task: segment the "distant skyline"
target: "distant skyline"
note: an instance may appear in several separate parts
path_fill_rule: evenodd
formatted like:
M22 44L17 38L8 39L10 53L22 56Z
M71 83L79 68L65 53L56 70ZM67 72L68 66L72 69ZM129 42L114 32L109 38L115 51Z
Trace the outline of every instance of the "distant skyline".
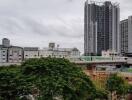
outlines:
M24 46L28 46L47 47L49 42L55 42L55 43L60 45L60 47L76 47L81 50L82 53L83 51L83 46L84 46L83 42L84 28L83 29L84 23L84 4L85 0L0 0L0 40L3 38L8 38L11 40L11 44L13 45ZM108 1L116 2L120 3L121 15L121 20L126 18L127 20L128 16L132 15L132 0L110 0ZM105 0L93 0L96 1L107 1Z

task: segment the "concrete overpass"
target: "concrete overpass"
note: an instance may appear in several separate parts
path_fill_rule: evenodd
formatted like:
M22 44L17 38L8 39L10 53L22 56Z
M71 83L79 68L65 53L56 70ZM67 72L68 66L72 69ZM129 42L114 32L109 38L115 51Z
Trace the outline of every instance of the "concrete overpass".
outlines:
M125 64L132 65L132 58L122 57L109 57L95 56L81 56L79 57L71 57L66 59L68 59L72 62L78 65L121 65ZM15 65L19 65L22 63L0 63L0 66L4 66Z
M91 64L98 65L100 64L103 65L101 64L106 65L116 65L123 64L127 64L127 61L71 61L74 63L80 65L86 65Z
M129 59L125 57L108 57L94 56L82 56L80 57L70 58L69 60L74 63L80 65L97 65L101 64L102 66L102 64L107 65L117 65L128 64L128 60L130 64L131 60L132 62L132 59L127 60Z

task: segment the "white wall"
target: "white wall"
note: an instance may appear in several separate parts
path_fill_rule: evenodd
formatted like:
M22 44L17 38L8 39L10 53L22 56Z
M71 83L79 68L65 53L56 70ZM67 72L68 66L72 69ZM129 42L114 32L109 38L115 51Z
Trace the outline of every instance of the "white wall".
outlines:
M132 17L131 15L128 19L128 53L132 53Z
M24 51L24 59L35 58L39 58L39 54L38 56L39 52L37 51Z
M23 49L22 48L12 47L13 48L9 48L8 53L8 61L9 63L13 63L22 62L23 60Z
M2 63L7 62L7 49L3 49L5 48L1 49L0 50L0 62Z

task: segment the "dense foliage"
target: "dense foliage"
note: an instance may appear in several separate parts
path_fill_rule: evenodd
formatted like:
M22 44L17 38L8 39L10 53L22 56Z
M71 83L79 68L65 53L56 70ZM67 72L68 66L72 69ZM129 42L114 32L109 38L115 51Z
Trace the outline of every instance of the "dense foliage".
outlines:
M106 86L109 92L110 90L112 96L113 91L114 93L115 91L119 99L120 100L122 96L125 96L128 92L128 84L126 84L125 80L121 77L116 74L111 75L109 78L108 78Z
M68 60L56 58L42 58L40 59L31 59L22 64L22 70L23 74L30 77L30 76L34 76L35 83L35 87L40 91L39 94L39 98L42 98L42 100L52 100L55 98L62 98L65 100L84 100L94 98L94 92L96 92L96 90L93 84L89 78L84 74L80 68L74 67L76 66L68 61Z
M30 59L26 61L18 68L19 67L9 68L1 68L0 73L0 97L4 99L2 100L17 100L20 96L32 94L36 99L41 100L53 100L57 99L66 100L90 100L96 98L96 90L94 85L90 79L86 76L80 68L78 68L73 64L68 61L68 60L56 58L42 58L40 59Z
M30 59L26 61L20 66L15 66L17 65L11 66L6 66L0 67L0 100L26 100L27 96L32 96L37 100L108 100L108 91L112 92L115 91L120 98L122 96L120 95L125 95L128 91L128 93L132 93L132 86L128 86L123 79L115 74L110 76L107 81L106 88L107 86L106 90L98 88L97 88L86 74L84 74L82 70L72 63L65 59L57 58L52 58L48 57L50 58Z

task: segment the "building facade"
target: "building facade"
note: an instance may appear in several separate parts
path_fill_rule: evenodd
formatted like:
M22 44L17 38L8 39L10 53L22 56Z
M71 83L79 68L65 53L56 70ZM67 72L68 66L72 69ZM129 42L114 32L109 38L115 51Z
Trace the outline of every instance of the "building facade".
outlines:
M25 60L27 59L34 58L49 57L63 58L67 58L65 59L72 57L79 57L80 55L80 51L76 48L59 48L58 44L56 48L55 43L49 43L49 47L41 49L40 49L37 47L26 47L22 48L24 47L12 46L10 44L10 40L9 40L5 38L2 41L2 43L4 44L0 45L0 66L2 65L19 64Z
M5 47L9 47L10 45L10 40L6 38L3 38L2 41L2 45Z
M39 48L35 47L24 47L23 51L24 49L24 59L35 58L39 58Z
M45 49L40 50L40 57L50 57L63 58L64 57L65 58L69 56L70 54L70 52L68 51L66 51L60 48L59 49L55 48L51 50L52 49L47 48L43 48Z
M121 46L120 50L121 48L121 53L124 54L132 54L132 16L129 16L128 19L123 20L120 22L120 26L121 40L121 45L120 48Z
M119 56L118 52L107 50L109 51L102 51L102 57L119 57Z
M39 56L42 57L47 57L51 56L49 57L63 58L75 57L79 57L80 55L80 51L76 48L53 48L52 50L49 48L45 48L41 50L39 50Z
M120 13L119 4L115 3L112 3L108 1L104 2L98 2L92 1L88 2L88 0L85 3L85 7L84 12L85 10L84 21L84 54L87 55L101 55L101 53L103 50L108 51L106 50L110 50L118 52L120 51L120 40L119 27Z
M34 58L49 57L63 58L76 57L80 56L80 51L76 48L61 48L57 47L59 46L55 47L55 43L49 43L49 47L41 49L40 49L36 47L25 47L24 50L24 59Z
M8 49L8 62L11 63L21 63L23 60L23 48L22 47L14 46L10 46Z
M5 47L4 45L0 45L0 63L21 63L23 60L23 48L16 46Z
M0 63L6 63L7 61L7 60L8 54L7 56L8 49L3 47L4 46L0 45Z

